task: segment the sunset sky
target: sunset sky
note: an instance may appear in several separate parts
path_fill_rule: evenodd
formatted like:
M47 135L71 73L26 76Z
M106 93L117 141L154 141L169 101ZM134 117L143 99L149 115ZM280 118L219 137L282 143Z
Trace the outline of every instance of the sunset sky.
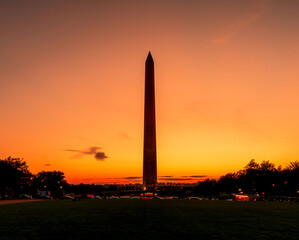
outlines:
M299 159L299 0L207 0L161 1L119 0L103 1L97 0L79 1L73 0L29 1L0 0L0 160L9 156L24 158L33 174L43 170L62 170L70 183L102 183L139 181L142 174L144 82L144 70L147 53L151 51L155 64L157 140L157 156L158 174L160 181L185 178L197 181L205 177L216 178L223 174L241 169L253 158L258 162L268 160L284 167L290 162Z

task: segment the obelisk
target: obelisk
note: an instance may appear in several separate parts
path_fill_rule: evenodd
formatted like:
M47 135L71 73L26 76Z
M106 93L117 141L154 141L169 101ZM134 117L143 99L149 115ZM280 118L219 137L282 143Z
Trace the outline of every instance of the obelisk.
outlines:
M154 71L154 62L151 54L149 51L145 64L145 91L144 114L144 131L143 166L143 189L147 191L155 191L157 183L157 174L156 151L156 133L155 110L155 94Z

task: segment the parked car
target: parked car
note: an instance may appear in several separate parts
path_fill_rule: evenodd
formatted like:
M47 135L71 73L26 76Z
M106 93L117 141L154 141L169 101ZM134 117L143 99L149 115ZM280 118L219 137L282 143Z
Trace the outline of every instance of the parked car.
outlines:
M1 195L0 198L0 200L7 200L12 198L7 195Z
M65 195L60 198L62 199L74 199L74 197L69 195Z
M156 196L151 199L157 199L161 200L165 199L165 198L158 196Z
M130 197L128 196L120 196L120 199L130 199Z
M133 196L129 199L140 199L140 197L138 196Z
M202 200L202 198L196 197L188 197L188 200Z
M107 199L119 199L119 197L117 196L112 196Z
M32 199L32 196L30 195L24 194L20 194L19 198L22 199Z

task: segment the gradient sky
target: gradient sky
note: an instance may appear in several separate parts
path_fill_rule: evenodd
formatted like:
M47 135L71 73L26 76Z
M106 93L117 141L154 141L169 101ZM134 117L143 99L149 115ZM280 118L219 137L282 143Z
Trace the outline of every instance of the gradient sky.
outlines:
M299 66L299 0L265 0L139 1L112 0L108 1L63 1L28 1L0 0L0 159L10 156L24 158L33 174L43 170L59 170L64 172L70 183L97 183L134 181L142 176L144 69L147 52L151 51L155 62L156 94L158 176L164 180L168 175L179 180L182 176L217 177L223 174L241 169L253 158L258 161L267 160L282 166L299 159Z

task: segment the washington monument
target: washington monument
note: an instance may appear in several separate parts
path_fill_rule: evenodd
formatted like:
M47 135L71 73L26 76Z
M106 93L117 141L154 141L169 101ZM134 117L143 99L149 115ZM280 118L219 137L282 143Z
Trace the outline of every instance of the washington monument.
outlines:
M145 93L144 116L144 137L143 160L143 186L144 190L151 191L155 191L157 183L157 171L156 148L156 133L155 110L155 95L154 72L154 62L150 51L146 59L145 68Z

